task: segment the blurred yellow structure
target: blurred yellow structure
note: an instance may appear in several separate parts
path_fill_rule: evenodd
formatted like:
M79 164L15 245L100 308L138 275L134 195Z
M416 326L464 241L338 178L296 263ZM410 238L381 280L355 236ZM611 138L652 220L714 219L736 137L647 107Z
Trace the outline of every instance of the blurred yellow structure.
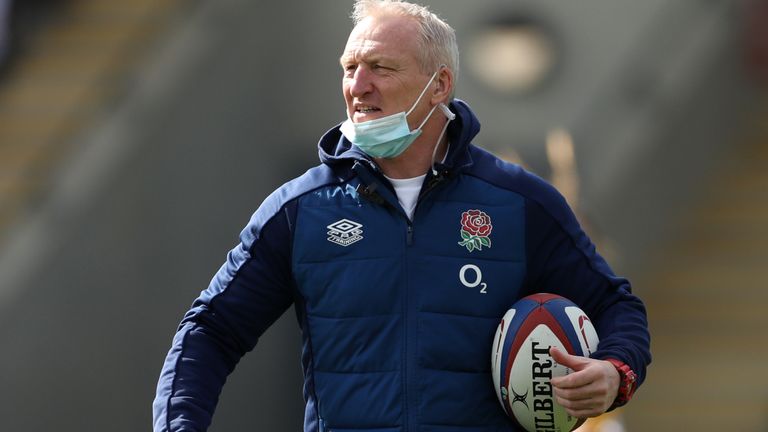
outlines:
M14 64L0 86L0 239L4 227L21 213L35 198L50 179L50 175L58 160L66 153L69 140L112 98L117 96L127 75L137 63L149 42L153 41L164 28L181 2L177 0L71 0L62 6L62 10L49 25L41 29Z
M765 431L768 423L768 378L764 372L768 353L768 195L768 111L757 119L757 132L743 145L735 146L708 183L701 185L701 193L691 208L682 215L664 250L660 250L648 274L638 284L646 299L650 322L654 360L649 370L648 380L639 390L626 414L627 422L633 431Z
M590 419L586 422L582 426L575 430L577 432L625 432L625 428L621 416L616 410L596 418Z

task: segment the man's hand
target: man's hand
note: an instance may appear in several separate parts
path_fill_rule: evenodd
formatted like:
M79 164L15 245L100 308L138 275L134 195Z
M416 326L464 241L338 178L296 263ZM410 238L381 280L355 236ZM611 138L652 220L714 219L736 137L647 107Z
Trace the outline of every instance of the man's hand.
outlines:
M557 363L573 370L569 375L551 378L551 382L557 402L564 407L569 414L578 418L594 417L602 414L610 408L617 396L620 382L620 376L614 365L609 362L585 357L571 355L563 352L553 346L550 350L550 354Z

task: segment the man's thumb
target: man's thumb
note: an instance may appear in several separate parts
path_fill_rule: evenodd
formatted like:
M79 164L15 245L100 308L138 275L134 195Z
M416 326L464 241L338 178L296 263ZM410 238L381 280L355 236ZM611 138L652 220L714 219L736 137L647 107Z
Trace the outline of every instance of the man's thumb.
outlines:
M563 351L556 347L550 347L550 354L555 362L559 364L572 369L573 370L580 370L584 362L582 358L578 356L571 355Z

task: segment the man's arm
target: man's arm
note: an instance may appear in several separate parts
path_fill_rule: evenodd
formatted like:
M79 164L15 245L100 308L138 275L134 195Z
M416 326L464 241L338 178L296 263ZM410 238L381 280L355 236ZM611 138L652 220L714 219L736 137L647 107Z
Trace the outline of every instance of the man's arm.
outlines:
M582 308L592 321L600 338L599 346L589 359L578 360L564 354L556 359L575 370L567 380L552 380L558 396L580 417L598 415L612 407L621 383L618 369L607 359L613 359L627 365L635 375L635 385L639 385L644 379L647 365L651 362L650 339L645 308L641 300L632 294L629 282L625 279L615 276L581 228L562 197L551 189L549 194L539 201L528 200L526 212L528 271L525 288L529 292L552 292L568 298Z
M203 291L182 320L162 369L153 406L154 432L205 431L210 424L224 382L242 356L255 346L261 334L289 307L293 300L290 270L290 234L286 213L279 211L265 223L260 221L265 218L260 208L242 233L240 244L229 252L226 262L215 275L207 289Z

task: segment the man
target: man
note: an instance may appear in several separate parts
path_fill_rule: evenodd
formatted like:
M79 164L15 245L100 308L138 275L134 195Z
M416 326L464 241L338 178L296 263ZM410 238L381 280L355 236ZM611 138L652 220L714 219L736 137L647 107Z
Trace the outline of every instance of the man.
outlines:
M319 143L322 164L278 189L258 208L226 262L183 319L161 374L154 406L154 431L206 430L224 380L241 356L254 347L260 335L293 303L303 332L305 431L517 431L497 401L490 374L490 351L497 321L517 299L535 292L554 292L575 301L591 317L602 340L592 358L574 357L553 349L553 358L575 371L552 382L558 401L577 417L593 417L627 401L637 383L642 382L650 357L646 315L641 301L631 294L627 281L613 275L580 228L561 196L543 181L471 144L480 124L465 102L452 98L458 65L458 53L453 29L423 7L396 1L358 0L352 13L355 24L341 58L348 120L324 134Z

